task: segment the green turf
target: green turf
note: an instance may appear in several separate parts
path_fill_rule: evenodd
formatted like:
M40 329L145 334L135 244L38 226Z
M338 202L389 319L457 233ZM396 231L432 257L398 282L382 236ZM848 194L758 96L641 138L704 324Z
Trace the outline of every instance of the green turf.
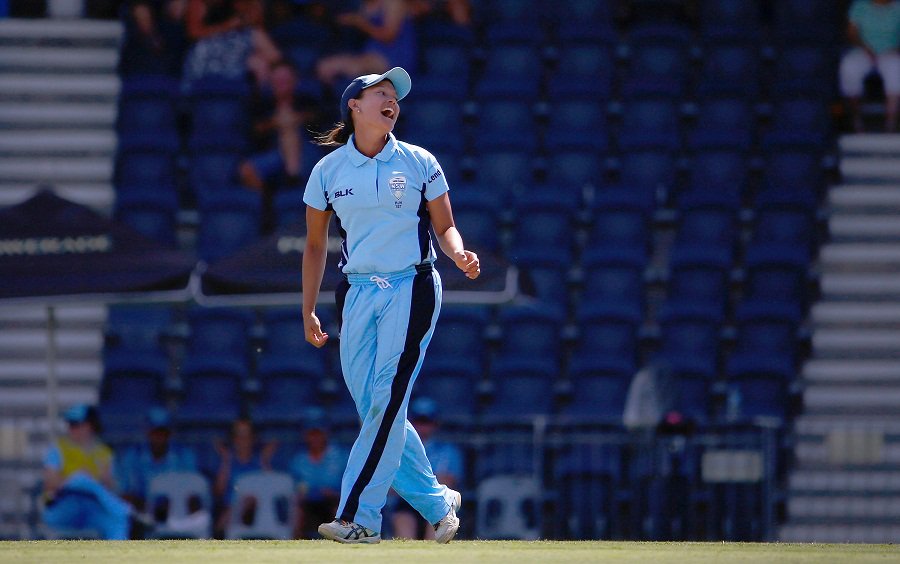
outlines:
M0 542L0 564L79 562L91 564L112 563L149 563L158 564L197 563L220 564L233 563L370 562L396 564L479 562L510 562L516 564L528 562L630 562L649 564L670 562L680 564L749 562L772 563L801 563L900 562L900 546L888 545L762 544L734 543L646 543L590 541L580 542L460 541L444 546L418 541L387 541L378 545L348 546L324 541L21 541L17 542Z

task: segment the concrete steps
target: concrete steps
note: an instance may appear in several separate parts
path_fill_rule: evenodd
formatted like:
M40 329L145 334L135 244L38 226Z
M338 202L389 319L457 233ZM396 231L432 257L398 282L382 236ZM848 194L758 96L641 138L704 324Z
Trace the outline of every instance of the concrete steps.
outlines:
M0 138L0 157L26 157L35 153L60 157L75 156L98 156L109 157L116 149L117 141L115 132L110 130L79 130L59 130L51 132L44 130L20 130L9 131Z
M30 73L39 68L41 72L50 71L59 74L75 74L87 72L115 72L119 56L115 50L107 48L85 48L75 49L59 47L0 47L0 71L7 73Z
M900 323L900 135L853 135L840 138L840 170L845 184L831 188L828 195L828 224L831 240L819 250L821 301L810 310L812 355L802 369L804 413L794 421L794 463L786 493L788 520L780 528L778 540L796 542L900 542Z
M24 102L0 102L0 122L10 129L67 129L76 128L80 131L98 130L103 131L111 131L115 123L117 112L115 104L91 102L67 103L63 102L45 103ZM48 132L48 138L52 136L53 132Z

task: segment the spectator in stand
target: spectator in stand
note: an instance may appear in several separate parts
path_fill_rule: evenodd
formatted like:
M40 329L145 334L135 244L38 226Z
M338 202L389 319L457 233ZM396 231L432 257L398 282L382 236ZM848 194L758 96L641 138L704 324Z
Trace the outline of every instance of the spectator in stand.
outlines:
M360 30L367 38L361 52L340 53L324 57L317 65L317 75L320 81L329 86L333 86L342 79L370 73L380 74L391 68L399 66L413 73L416 66L417 56L415 32L410 12L404 0L363 0L360 11L337 14L336 21L337 25Z
M298 514L294 537L307 539L318 538L316 530L318 524L333 518L339 504L341 482L348 455L345 451L329 442L329 433L322 416L317 414L308 420L304 435L305 449L297 453L290 462L290 472L297 485Z
M445 484L448 488L458 489L463 476L463 457L457 445L435 438L440 426L437 416L437 403L429 397L420 397L410 405L410 420L424 445L434 473L439 483ZM407 501L399 498L393 511L392 525L395 538L419 539L434 540L436 530L420 516Z
M268 81L268 70L282 55L263 27L263 8L260 0L189 0L186 13L186 28L189 39L194 42L186 58L183 75L185 90L190 93L191 85L204 78L216 77L226 81L244 80L250 72L259 86Z
M82 404L74 406L65 412L63 416L68 425L67 434L57 439L45 456L43 479L44 522L54 529L93 529L105 540L125 540L129 538L131 517L136 515L131 506L116 495L112 469L114 460L113 451L99 439L100 424L96 408Z
M276 183L291 185L297 185L303 159L304 146L302 128L309 123L312 113L301 102L296 95L298 76L296 70L286 61L278 61L271 70L271 88L273 108L266 108L267 114L264 118L257 120L254 125L254 133L257 138L257 146L262 150L241 163L239 172L242 184L260 192Z
M140 509L146 509L148 488L153 478L166 472L179 471L197 471L196 457L192 450L185 446L174 444L171 439L172 433L169 413L164 408L154 407L147 411L147 441L123 454L120 469L119 482L124 497ZM159 511L158 507L153 507L154 516Z
M144 74L163 75L176 77L180 75L187 43L183 20L187 0L131 0L125 5L124 16L125 33L120 56L118 71L120 75Z
M458 26L467 27L471 26L471 5L469 0L409 0L407 2L411 15L416 21L427 19L446 19Z
M893 0L857 0L850 7L848 17L848 35L853 47L843 56L840 67L840 80L842 92L847 100L854 128L858 132L863 132L864 126L860 110L860 103L864 90L864 80L872 71L877 71L881 76L886 96L885 131L896 132L898 124L898 110L900 106L900 26L900 2Z
M231 516L232 504L235 484L241 476L252 472L272 470L271 460L277 449L277 443L268 442L259 448L253 424L249 419L241 418L232 424L230 445L217 440L215 446L220 458L220 463L214 486L214 493L220 504L220 512L216 522L215 533L216 538L222 538ZM256 505L255 500L250 496L241 499L241 516L245 523L252 523Z

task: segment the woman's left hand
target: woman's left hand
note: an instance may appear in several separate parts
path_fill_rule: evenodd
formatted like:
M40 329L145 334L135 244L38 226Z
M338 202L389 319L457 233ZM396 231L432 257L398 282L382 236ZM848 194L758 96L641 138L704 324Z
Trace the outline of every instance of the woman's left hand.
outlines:
M467 277L474 280L479 276L481 271L479 258L476 253L466 250L455 252L453 258L453 259L457 267L464 272Z

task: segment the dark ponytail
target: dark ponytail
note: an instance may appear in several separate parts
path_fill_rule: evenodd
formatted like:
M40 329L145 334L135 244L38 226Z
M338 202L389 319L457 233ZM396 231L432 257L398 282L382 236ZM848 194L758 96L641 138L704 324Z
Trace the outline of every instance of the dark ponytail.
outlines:
M343 145L348 142L350 135L354 133L353 119L349 119L345 122L339 122L335 124L333 128L323 133L315 135L314 140L317 145L324 146L335 147Z

